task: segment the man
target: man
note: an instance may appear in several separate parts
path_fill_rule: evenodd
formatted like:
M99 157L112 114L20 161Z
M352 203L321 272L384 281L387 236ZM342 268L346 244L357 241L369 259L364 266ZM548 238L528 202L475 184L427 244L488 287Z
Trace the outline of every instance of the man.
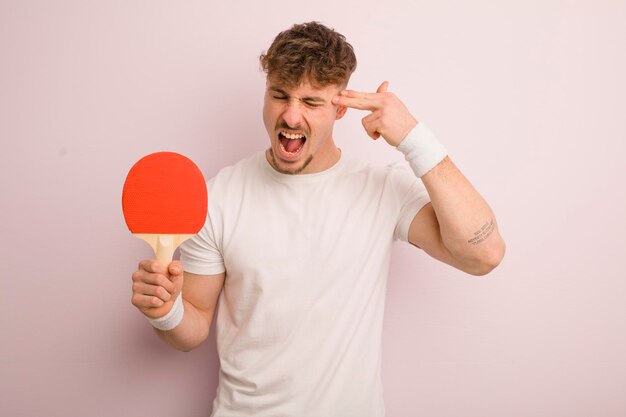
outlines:
M342 35L316 22L296 25L278 35L260 62L267 75L263 117L270 141L269 149L222 170L208 182L210 199L207 221L199 235L181 245L181 260L164 266L153 260L142 261L133 276L133 303L151 321L161 339L186 352L206 340L220 293L216 332L221 367L212 416L260 416L379 417L384 415L381 380L381 339L386 282L392 242L397 239L408 241L442 262L474 275L485 275L503 258L505 247L491 209L450 160L433 134L412 116L400 100L382 83L374 94L344 90L357 63L352 48ZM404 153L408 162L380 168L343 155L333 140L333 124L345 114L348 107L369 112L362 124L370 138L381 138Z

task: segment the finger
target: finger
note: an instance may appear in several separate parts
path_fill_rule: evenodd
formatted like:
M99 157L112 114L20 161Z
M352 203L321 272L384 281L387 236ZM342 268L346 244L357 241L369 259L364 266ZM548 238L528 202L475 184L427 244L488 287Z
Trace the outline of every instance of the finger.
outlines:
M142 260L139 264L139 269L143 269L148 272L165 274L166 273L166 269L165 268L160 262L155 259L150 259L146 260Z
M161 274L154 274L139 270L132 274L132 280L135 282L139 282L151 285L161 286L171 293L175 292L176 288L176 284L174 283L165 276Z
M183 270L182 266L180 262L181 261L175 260L169 264L168 269L170 276L174 275L178 275L182 273L184 271Z
M182 290L183 284L183 279L184 275L182 273L177 275L172 275L170 278L170 282L173 284L176 289L177 290L175 291Z
M375 100L380 98L379 94L387 92L389 84L388 80L383 82L376 91L376 93L360 92L352 90L343 90L339 95L354 98L373 99Z
M346 95L342 95L333 97L333 104L357 109L362 110L367 110L374 111L380 107L380 101L376 99L370 98L361 97L357 98L350 97Z
M378 98L377 93L360 92L352 90L344 90L340 92L340 96L344 97L355 98L365 99L368 100L368 99L373 100Z
M375 140L379 138L381 134L377 131L378 125L378 121L380 117L377 113L372 113L362 119L362 123L367 133L371 138Z
M131 301L134 306L140 309L146 309L160 307L166 304L162 300L155 296L149 296L137 293L133 293Z
M173 295L164 288L160 286L151 285L139 282L135 282L132 287L133 293L146 296L156 297L165 302L169 301Z

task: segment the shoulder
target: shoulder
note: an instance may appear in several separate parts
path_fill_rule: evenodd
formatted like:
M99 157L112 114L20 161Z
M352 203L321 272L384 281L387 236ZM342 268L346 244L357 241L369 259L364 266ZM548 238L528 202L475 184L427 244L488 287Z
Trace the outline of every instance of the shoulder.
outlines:
M239 182L245 182L246 179L257 177L260 171L261 171L260 160L263 156L263 152L259 152L241 160L232 165L224 167L218 171L216 175L207 181L207 187L209 190L218 188L225 186L231 186Z
M247 188L254 187L253 183L263 176L261 171L260 157L263 153L257 153L239 161L232 165L223 167L211 178L206 182L208 194L209 208L211 212L215 215L226 207L236 206L238 201L241 201L242 196Z
M356 158L351 157L346 158L344 174L348 177L359 177L364 178L368 181L382 185L389 184L396 182L412 182L421 181L412 172L404 161L399 161L386 164L379 164L363 160Z

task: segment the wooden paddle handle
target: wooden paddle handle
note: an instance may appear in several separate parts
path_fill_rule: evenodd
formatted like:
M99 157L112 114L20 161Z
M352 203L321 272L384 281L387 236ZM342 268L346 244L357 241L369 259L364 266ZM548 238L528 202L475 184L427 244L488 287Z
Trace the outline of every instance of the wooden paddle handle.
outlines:
M170 264L172 260L175 251L181 243L196 235L190 234L133 234L137 237L147 242L154 250L157 260L162 264L166 266Z

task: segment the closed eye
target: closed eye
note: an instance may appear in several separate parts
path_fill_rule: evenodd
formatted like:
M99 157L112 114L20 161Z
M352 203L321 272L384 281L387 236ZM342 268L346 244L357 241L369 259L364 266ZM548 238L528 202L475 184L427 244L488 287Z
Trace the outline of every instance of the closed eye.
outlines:
M304 98L297 98L295 99L303 103L306 107L311 108L318 108L323 106L324 104L322 101L314 99ZM277 91L270 96L275 100L286 101L290 100L291 96L282 93L282 91Z
M313 108L321 107L323 105L320 103L309 101L303 100L302 102L307 106Z

